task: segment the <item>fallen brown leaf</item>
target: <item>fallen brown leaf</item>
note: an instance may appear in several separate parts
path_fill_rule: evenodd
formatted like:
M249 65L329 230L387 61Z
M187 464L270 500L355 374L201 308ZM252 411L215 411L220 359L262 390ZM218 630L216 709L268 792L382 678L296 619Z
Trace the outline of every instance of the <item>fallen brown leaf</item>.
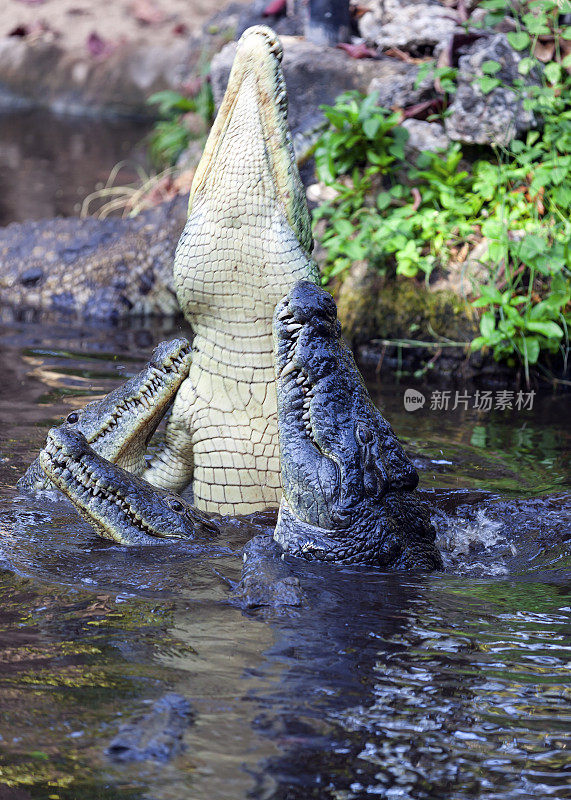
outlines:
M343 50L352 58L358 59L367 58L377 58L377 51L369 47L365 43L356 44L342 43L338 43L336 47Z
M147 25L157 24L163 22L166 16L164 12L160 9L150 0L134 0L131 6L131 10L136 20L141 23Z
M406 63L412 64L425 63L426 59L413 57L408 53L402 50L397 47L391 47L383 52L383 55L395 58L402 61Z
M286 10L287 0L273 0L262 10L262 16L266 17L271 16L276 16L282 13Z
M403 119L413 118L422 120L427 118L430 114L442 111L444 103L442 98L436 98L429 100L412 105L403 110Z
M88 51L93 57L100 58L104 58L111 54L116 49L117 44L101 37L97 32L92 31L87 38L86 43Z
M554 39L550 41L536 41L533 50L533 55L539 60L545 63L552 61L555 51L555 44Z

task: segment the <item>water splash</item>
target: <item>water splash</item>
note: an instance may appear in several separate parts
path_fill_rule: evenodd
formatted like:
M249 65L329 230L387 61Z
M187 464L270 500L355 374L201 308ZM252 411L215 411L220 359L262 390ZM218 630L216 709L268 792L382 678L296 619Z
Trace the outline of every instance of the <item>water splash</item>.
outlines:
M515 548L506 538L506 527L504 522L490 517L484 508L478 508L473 517L465 516L445 517L444 525L437 523L438 534L437 544L441 551L446 569L463 573L491 575L495 576L507 574L508 568L504 557L508 554L515 555Z

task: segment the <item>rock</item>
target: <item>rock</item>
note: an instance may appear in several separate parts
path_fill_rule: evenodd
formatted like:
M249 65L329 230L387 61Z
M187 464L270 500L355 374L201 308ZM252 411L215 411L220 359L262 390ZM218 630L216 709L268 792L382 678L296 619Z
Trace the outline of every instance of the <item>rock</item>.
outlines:
M479 39L467 47L465 54L460 57L457 81L458 87L445 122L446 134L453 140L471 144L494 144L505 146L516 136L536 125L537 121L532 112L524 109L521 96L510 87L516 79L522 78L518 71L518 64L523 56L511 47L505 35L501 33ZM478 79L485 76L481 66L488 61L495 61L502 67L493 77L502 82L486 95L480 86ZM537 76L531 75L524 80L530 85L537 82Z
M418 67L392 58L386 58L375 62L379 66L367 89L367 93L378 92L378 104L386 108L398 107L403 108L432 98L434 94L432 79L427 76L416 86Z
M102 112L115 115L132 116L152 116L153 112L145 101L152 92L168 88L177 88L190 68L190 62L187 43L176 42L166 52L164 48L126 44L99 61L83 53L67 52L56 43L47 41L30 41L11 37L0 40L0 105L12 107L16 97L32 106L49 107L60 112L87 113Z
M270 5L270 0L255 0L243 7L238 19L235 36L236 41L247 28L256 25L268 25L280 36L302 36L304 32L304 13L306 13L302 0L288 0L288 10L293 5L293 13L280 13L276 15L264 15L264 10Z
M150 760L165 762L169 760L183 748L182 740L184 732L194 721L194 716L189 702L183 696L170 692L154 703L149 713L136 716L122 726L106 750L106 754L112 761L119 762Z
M435 291L414 280L408 279L387 280L363 261L353 265L348 275L333 288L344 335L354 348L360 364L382 375L394 371L424 374L428 369L444 384L464 384L467 379L477 378L484 385L497 379L504 367L494 362L491 356L484 358L481 353L469 353L469 343L479 332L478 313L451 289ZM438 346L426 347L424 342L433 342ZM404 341L404 345L391 344L396 340Z
M447 39L452 33L460 28L454 18L454 12L435 1L425 0L418 2L411 0L371 0L368 4L369 10L359 20L359 32L368 42L382 48L397 47L413 53L424 53L427 47L430 48Z
M318 109L320 104L333 104L337 96L344 91L355 89L365 93L376 89L379 93L379 103L387 107L402 106L418 102L428 90L428 84L424 84L418 89L413 88L418 70L417 66L388 57L377 59L353 59L340 49L324 48L296 38L284 36L281 40L284 50L283 68L289 97L289 123L292 131L306 130L315 126L323 117ZM226 45L211 61L211 79L216 105L220 103L225 90L236 49L236 43Z
M365 262L357 262L351 268L348 275L335 287L333 292L338 308L338 317L348 341L357 344L376 339L411 339L411 327L415 332L413 337L423 341L434 341L436 335L459 341L468 342L477 334L476 313L467 302L452 291L433 291L416 281L408 279L387 280Z
M435 122L431 123L415 119L406 119L400 125L409 132L409 138L405 146L405 151L408 156L414 157L423 151L435 152L446 149L450 142L441 124Z

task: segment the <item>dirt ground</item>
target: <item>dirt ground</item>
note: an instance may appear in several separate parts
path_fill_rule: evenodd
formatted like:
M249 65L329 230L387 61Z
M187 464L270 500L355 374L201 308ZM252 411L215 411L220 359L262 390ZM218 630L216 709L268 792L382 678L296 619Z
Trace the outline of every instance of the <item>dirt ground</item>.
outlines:
M11 35L31 37L36 36L53 39L66 50L85 49L93 55L98 55L105 49L111 49L125 42L139 42L167 46L171 43L199 29L209 18L230 4L221 0L26 0L25 0L0 0L0 37Z

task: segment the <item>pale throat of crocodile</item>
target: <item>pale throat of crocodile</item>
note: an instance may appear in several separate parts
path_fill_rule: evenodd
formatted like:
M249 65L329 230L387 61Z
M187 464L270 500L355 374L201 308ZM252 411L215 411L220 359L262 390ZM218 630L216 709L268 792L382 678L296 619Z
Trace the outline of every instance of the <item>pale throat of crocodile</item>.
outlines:
M257 354L262 351L264 364L271 367L272 349L270 323L275 305L298 279L317 280L317 268L311 256L312 242L310 219L287 125L285 87L280 65L281 51L277 39L271 39L263 30L245 34L239 45L226 93L195 175L190 195L189 216L175 255L174 281L178 299L197 336L195 350L201 351L203 341L210 340L211 347L252 355L248 360L253 364Z
M291 136L287 121L287 94L281 66L282 50L279 41L270 29L259 26L246 31L239 43L224 97L195 174L189 197L189 218L199 201L220 197L221 222L244 221L242 210L234 211L226 193L243 195L247 216L266 211L269 205L279 205L300 246L309 254L313 247L311 227L303 186L297 169ZM216 201L210 210L216 211Z

